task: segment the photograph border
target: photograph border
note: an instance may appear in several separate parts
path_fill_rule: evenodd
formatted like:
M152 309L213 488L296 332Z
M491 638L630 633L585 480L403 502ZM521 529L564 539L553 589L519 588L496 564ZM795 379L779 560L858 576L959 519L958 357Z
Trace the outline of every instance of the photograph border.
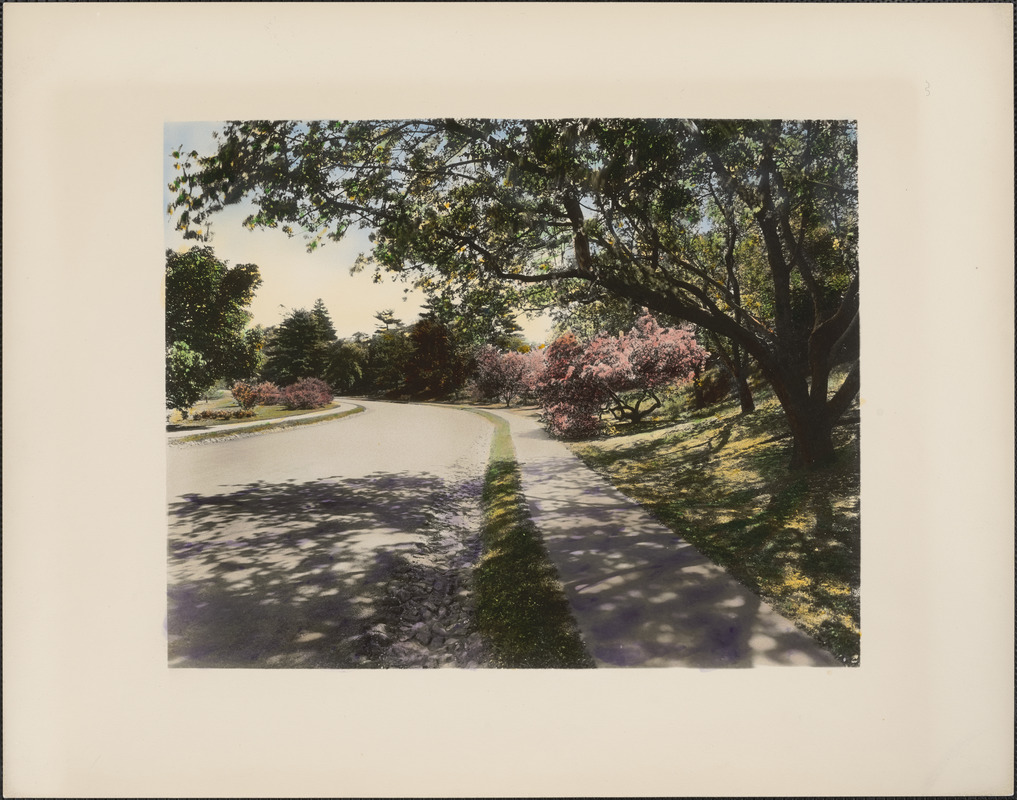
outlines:
M4 462L4 790L15 796L754 796L1011 794L1013 789L1013 12L1010 4L81 4L7 4L4 9ZM162 345L162 140L165 121L232 118L375 118L444 115L512 117L565 116L852 118L859 119L862 291L863 664L857 670L367 671L167 670L165 656L165 450ZM76 391L45 391L55 379Z

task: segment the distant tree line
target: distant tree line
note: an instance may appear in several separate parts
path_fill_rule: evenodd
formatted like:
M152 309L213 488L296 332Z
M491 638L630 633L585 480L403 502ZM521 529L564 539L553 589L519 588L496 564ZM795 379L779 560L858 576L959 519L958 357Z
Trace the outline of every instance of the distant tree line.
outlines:
M395 398L430 399L450 397L463 392L474 373L476 352L482 345L510 352L527 348L508 304L476 294L466 302L433 296L416 322L406 324L387 308L374 315L379 324L371 334L357 333L347 338L338 337L330 313L320 297L311 308L292 309L276 327L252 326L248 307L262 281L256 264L231 267L216 257L211 247L193 247L187 252L166 252L166 407L185 413L217 383L244 382L248 387L237 391L246 398L276 397L267 387L255 392L253 384L258 382L282 389L312 377L328 385L333 392Z
M251 326L247 307L260 281L256 265L230 268L205 246L182 253L167 252L167 407L186 412L216 381L225 381L245 416L257 405L281 404L291 408L312 408L327 404L334 394L417 400L460 398L511 405L517 399L541 405L546 426L558 436L573 437L594 433L608 414L618 421L638 422L661 407L667 390L700 376L709 355L696 340L692 326L665 327L652 314L615 303L558 308L551 345L526 343L504 296L473 293L465 302L435 293L417 321L406 325L390 308L375 313L376 330L340 339L327 307L320 297L311 308L291 309L276 327Z

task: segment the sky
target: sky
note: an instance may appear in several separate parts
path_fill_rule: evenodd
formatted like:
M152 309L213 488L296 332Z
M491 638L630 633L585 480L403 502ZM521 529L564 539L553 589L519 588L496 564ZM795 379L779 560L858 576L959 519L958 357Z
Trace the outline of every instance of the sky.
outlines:
M375 284L369 270L352 276L349 270L359 254L369 252L368 230L352 229L340 243L328 242L314 253L307 253L300 234L290 238L280 230L248 230L241 223L251 213L252 205L246 203L223 210L214 220L209 243L217 257L231 265L250 263L258 265L263 282L251 305L252 323L270 326L278 324L294 309L310 309L318 298L322 299L331 316L338 336L345 338L359 332L371 334L379 325L374 316L379 310L392 309L396 317L408 324L416 320L426 297L409 283L389 278ZM195 150L204 156L214 151L213 133L221 124L213 122L171 122L165 124L163 206L165 247L175 250L195 245L195 240L185 240L175 229L175 219L165 211L173 196L167 185L177 176L171 152L181 146L186 153ZM522 316L516 321L523 327L523 336L534 343L545 342L550 322L546 317L531 321Z

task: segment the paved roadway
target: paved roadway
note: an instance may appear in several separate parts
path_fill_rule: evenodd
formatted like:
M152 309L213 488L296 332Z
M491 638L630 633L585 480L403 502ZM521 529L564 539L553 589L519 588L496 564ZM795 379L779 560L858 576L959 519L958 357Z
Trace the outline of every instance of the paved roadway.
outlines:
M169 552L168 651L171 666L260 667L350 667L379 665L368 634L391 622L391 598L401 577L455 556L475 533L479 497L493 426L477 414L449 408L358 401L367 411L336 421L237 439L171 445L168 449Z
M168 457L170 530L168 648L172 666L274 667L481 666L484 644L470 631L469 577L479 552L479 500L493 427L481 416L453 408L358 401L367 411L337 421L237 439L170 445ZM832 656L742 585L590 470L561 443L551 440L530 414L495 411L509 422L530 512L557 569L585 643L598 666L680 666L706 668L776 665L842 666Z

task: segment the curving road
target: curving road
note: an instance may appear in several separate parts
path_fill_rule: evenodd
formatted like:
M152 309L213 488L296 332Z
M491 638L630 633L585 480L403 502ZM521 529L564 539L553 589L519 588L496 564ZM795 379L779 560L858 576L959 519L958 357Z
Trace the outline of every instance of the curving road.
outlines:
M479 501L493 426L478 415L450 408L357 401L367 411L337 421L237 439L170 445L168 455L169 546L168 650L170 666L257 667L476 666L485 662L480 637L469 632L469 566L478 555Z
M493 426L479 415L447 407L359 401L366 413L310 426L233 439L169 446L169 556L168 653L171 666L262 667L326 667L481 666L489 663L479 634L472 631L471 569L479 557L480 499ZM589 469L561 443L551 440L531 415L493 411L510 424L528 507L556 568L585 644L598 666L677 666L706 668L792 665L834 667L841 663L712 562Z

